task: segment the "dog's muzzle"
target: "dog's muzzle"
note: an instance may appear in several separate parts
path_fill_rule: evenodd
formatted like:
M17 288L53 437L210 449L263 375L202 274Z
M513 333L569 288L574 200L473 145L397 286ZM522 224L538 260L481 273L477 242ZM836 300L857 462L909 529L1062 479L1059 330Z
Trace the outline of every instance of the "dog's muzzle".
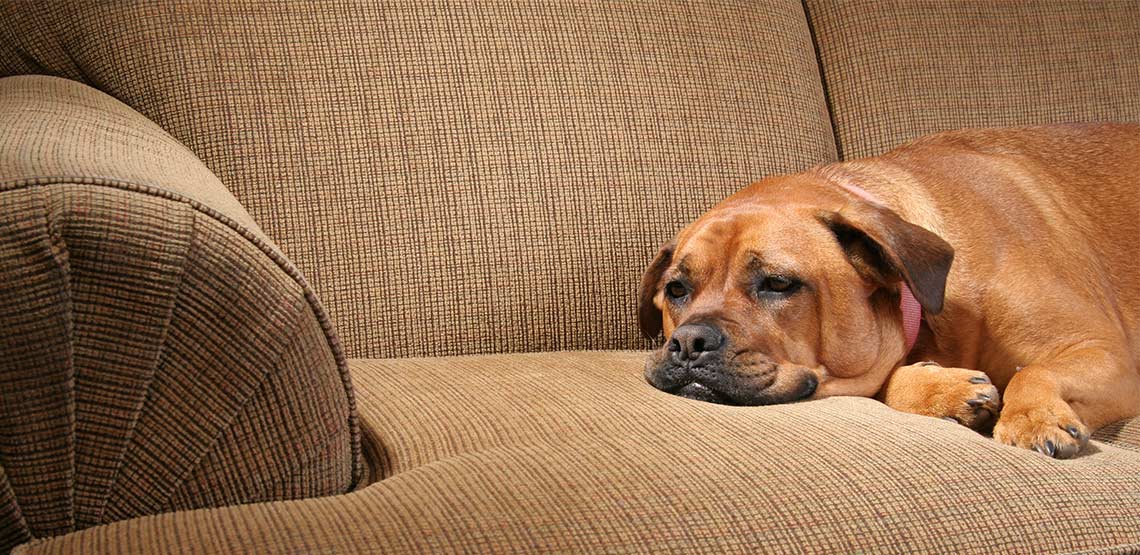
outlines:
M743 355L728 353L728 337L716 326L706 323L692 323L677 327L664 348L653 353L647 361L645 375L650 384L663 391L690 399L729 405L762 405L795 401L812 395L819 383L813 374L805 373L794 388L769 388L777 381L778 365L768 357L754 353Z

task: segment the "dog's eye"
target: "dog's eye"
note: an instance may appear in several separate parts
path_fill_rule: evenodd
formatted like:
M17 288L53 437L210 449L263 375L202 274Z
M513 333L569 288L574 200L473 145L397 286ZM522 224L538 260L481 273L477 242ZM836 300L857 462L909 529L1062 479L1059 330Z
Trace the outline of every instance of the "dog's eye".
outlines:
M789 294L798 289L801 283L794 279L781 276L768 276L763 279L758 287L759 293L770 293Z
M673 299L681 299L688 295L689 292L687 286L683 283L679 281L670 281L665 287L665 292L667 296Z

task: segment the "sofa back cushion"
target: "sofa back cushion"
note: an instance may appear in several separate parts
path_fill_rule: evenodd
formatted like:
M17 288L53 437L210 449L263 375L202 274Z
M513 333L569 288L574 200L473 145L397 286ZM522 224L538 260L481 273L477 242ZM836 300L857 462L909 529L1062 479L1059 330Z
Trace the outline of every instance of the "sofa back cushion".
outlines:
M1000 2L981 0L934 2L919 0L807 0L806 5L816 39L841 157L848 159L878 154L922 135L950 129L1088 121L1140 121L1140 5L1134 0L1039 0Z
M1 5L0 73L50 73L85 82L120 99L155 121L199 155L311 281L352 356L367 357L642 347L635 316L638 277L658 247L685 223L733 191L768 174L800 170L835 158L834 143L807 21L800 1L714 2L501 1L442 5L418 0L307 2L192 1L121 3L55 2Z

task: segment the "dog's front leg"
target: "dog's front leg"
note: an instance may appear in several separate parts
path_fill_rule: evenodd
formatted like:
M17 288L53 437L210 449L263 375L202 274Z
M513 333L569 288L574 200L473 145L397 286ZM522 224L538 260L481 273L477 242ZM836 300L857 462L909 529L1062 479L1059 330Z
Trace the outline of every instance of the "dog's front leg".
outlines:
M1108 423L1140 413L1140 376L1128 357L1106 342L1085 342L1024 367L1011 378L1004 392L1006 406L994 430L994 438L1005 443L1035 450L1056 458L1068 458L1077 454L1087 442L1091 432Z
M968 369L943 367L931 361L900 367L894 370L876 398L893 408L900 411L952 420L975 430L983 430L992 425L1001 408L1001 397L997 389L983 372Z

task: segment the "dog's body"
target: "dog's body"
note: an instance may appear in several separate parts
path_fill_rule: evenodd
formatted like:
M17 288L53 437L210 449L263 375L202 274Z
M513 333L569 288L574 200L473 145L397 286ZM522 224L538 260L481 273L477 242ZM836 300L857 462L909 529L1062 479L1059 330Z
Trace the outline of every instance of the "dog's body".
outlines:
M736 404L763 404L839 395L877 396L899 410L951 418L977 429L1001 409L994 438L1063 458L1076 454L1094 429L1140 411L1140 125L1070 125L946 133L922 139L879 157L820 167L802 174L765 179L728 198L685 229L652 262L642 283L640 317L643 330L653 337L663 328L668 341L647 362L646 376L657 388L695 398ZM908 352L899 305L904 283L925 309L917 341Z

